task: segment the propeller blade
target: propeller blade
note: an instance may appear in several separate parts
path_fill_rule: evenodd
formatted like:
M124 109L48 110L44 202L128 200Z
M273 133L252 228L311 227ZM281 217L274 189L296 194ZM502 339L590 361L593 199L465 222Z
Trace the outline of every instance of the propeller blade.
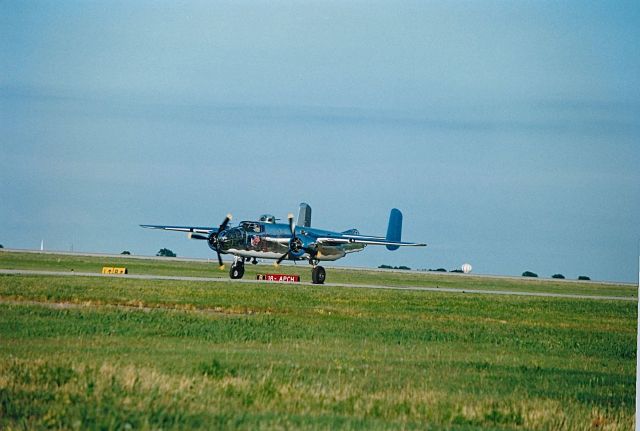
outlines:
M222 260L221 255L219 251L217 251L217 256L219 264L221 270L224 269L224 264Z
M285 259L292 256L291 251L291 246L292 242L296 239L295 228L294 220L294 216L291 212L290 214L289 212L288 217L289 226L292 238L289 242L289 247L288 251L277 260L275 264L277 266ZM295 264L295 259L294 262Z
M232 220L232 216L231 214L227 214L227 215L220 226L218 232L221 232L226 229L229 222L230 221Z
M278 265L289 255L289 251L288 251L283 255L276 261L276 265Z
M218 240L220 233L227 229L228 223L232 220L232 216L229 212L225 218L222 223L219 227L218 231L211 236L215 236L215 244L216 244L215 248L220 269L224 271L224 264L222 260L221 254L218 248L219 246Z

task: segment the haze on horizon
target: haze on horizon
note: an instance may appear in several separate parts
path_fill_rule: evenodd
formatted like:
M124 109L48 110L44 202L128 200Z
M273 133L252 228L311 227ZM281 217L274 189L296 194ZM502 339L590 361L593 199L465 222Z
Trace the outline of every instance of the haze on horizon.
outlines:
M43 238L48 249L152 255L165 246L181 256L215 257L202 241L188 241L183 235L142 230L138 224L218 225L229 211L237 222L270 212L283 219L305 201L313 207L313 226L338 230L356 227L364 234L384 234L389 210L395 206L404 212L403 239L429 243L426 249L402 249L392 253L374 246L337 262L349 266L407 265L413 268L456 268L468 261L477 273L519 275L526 269L547 277L559 272L572 279L584 274L598 280L637 281L640 237L640 4L636 2L403 2L200 2L24 2L0 2L0 243L5 247L38 249Z

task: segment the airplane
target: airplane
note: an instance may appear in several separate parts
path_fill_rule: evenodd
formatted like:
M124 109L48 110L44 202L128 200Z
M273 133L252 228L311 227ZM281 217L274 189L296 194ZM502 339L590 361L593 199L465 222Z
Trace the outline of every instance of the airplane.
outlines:
M384 245L390 252L402 246L424 247L425 243L401 242L402 212L394 207L390 213L386 237L360 235L358 229L352 229L341 232L328 231L311 227L311 207L305 203L301 203L298 221L294 226L294 214L288 214L288 223L278 223L278 219L269 214L261 215L257 221L242 221L235 228L228 225L233 216L229 213L218 227L173 226L157 225L139 225L144 228L186 232L190 239L207 241L209 247L216 252L220 269L225 270L221 254L230 254L235 257L229 273L231 279L241 279L244 274L244 263L249 261L256 265L258 259L276 259L276 267L284 260L298 261L307 260L312 267L312 284L324 284L326 277L326 270L318 264L323 261L335 261L350 253L362 251L367 245Z

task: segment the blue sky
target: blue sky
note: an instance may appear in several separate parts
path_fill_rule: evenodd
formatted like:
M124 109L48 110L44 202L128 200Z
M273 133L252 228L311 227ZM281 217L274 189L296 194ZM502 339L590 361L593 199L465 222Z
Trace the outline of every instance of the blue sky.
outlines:
M373 247L338 262L353 266L406 265L416 268L455 268L469 261L479 273L518 275L524 271L626 281L637 281L640 199L640 3L634 2L304 2L10 2L0 2L0 178L0 245L17 248L39 248L41 238L49 249L152 254L167 246L182 256L211 257L208 247L178 234L140 230L138 223L217 225L228 211L237 219L251 219L267 211L284 218L304 200L313 207L313 225L340 230L356 227L365 234L384 234L390 207L404 210L404 239L428 242L429 248L392 251Z

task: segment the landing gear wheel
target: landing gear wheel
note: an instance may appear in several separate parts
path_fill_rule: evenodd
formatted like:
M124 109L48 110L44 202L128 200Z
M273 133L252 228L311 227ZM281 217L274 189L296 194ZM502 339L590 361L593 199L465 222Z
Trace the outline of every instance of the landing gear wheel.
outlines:
M326 276L326 274L325 269L321 266L315 266L312 271L312 283L315 284L324 284Z
M244 273L244 264L240 263L239 264L235 264L231 266L230 273L230 278L233 279L240 279L243 277Z

